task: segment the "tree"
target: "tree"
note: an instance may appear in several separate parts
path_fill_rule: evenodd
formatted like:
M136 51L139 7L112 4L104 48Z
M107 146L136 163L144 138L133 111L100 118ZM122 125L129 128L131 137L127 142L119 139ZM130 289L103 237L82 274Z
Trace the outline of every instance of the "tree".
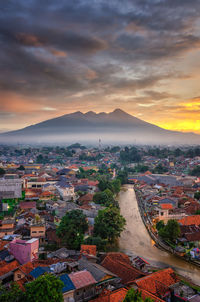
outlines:
M17 169L21 171L24 171L25 169L23 165L20 165Z
M5 174L5 170L2 168L0 168L0 177L4 175Z
M66 213L64 217L62 219L57 229L57 235L63 242L67 247L67 248L74 249L80 249L80 245L82 244L84 237L85 232L88 230L88 223L86 219L86 217L81 210L73 210L71 211Z
M197 166L190 171L190 175L199 177L200 175L200 166L199 165Z
M169 219L165 227L161 228L159 231L159 236L166 240L173 242L177 239L181 232L180 231L180 227L177 221L173 219Z
M89 237L84 240L84 244L91 245L95 245L97 246L97 250L100 251L105 251L106 244L106 240L101 238L102 237L97 236L99 237L93 237L91 236Z
M55 276L51 274L46 274L39 277L35 280L25 285L26 289L25 297L26 297L25 301L32 302L62 302L63 300L62 287L63 289L64 284L62 281Z
M159 164L155 167L154 172L155 173L162 174L168 171L169 170L165 167L161 165L163 164Z
M94 236L99 236L103 239L109 240L107 241L111 243L112 243L118 238L119 238L121 233L124 229L125 223L126 223L125 219L120 213L119 209L114 207L110 207L105 209L98 212L98 216L95 218L94 231Z
M151 302L152 300L149 298L142 299L141 292L137 291L139 290L135 291L132 287L127 293L124 300L122 301L125 302L149 302L147 301Z
M24 294L20 288L19 289L19 285L13 282L12 284L11 282L10 290L7 290L4 286L0 284L0 301L5 302L23 302L24 300Z
M114 198L113 194L110 189L107 189L102 192L99 192L95 193L93 197L93 201L98 204L101 204L107 206L113 205L118 206L118 202L115 201Z
M156 228L158 231L165 227L164 221L162 220L161 220L156 224Z
M200 200L200 191L196 191L198 192L195 192L194 197L195 199Z

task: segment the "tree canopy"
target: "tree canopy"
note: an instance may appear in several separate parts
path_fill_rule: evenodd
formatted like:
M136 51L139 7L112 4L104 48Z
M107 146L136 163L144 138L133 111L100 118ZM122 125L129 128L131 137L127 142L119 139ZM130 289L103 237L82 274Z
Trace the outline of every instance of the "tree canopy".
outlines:
M173 219L169 219L166 225L166 226L160 228L159 231L159 236L166 240L173 242L179 237L180 233L180 227L177 221Z
M0 176L3 176L5 174L5 170L2 168L0 168Z
M95 193L93 197L93 201L98 204L101 204L106 206L115 205L113 206L118 206L118 202L116 200L115 202L114 196L111 190L107 188L103 192L99 192Z
M107 208L99 211L98 215L95 219L94 230L94 236L99 236L103 239L109 240L107 241L111 243L112 243L118 238L119 238L121 233L124 229L125 224L126 222L124 218L120 213L119 209L115 207L109 207Z
M34 302L62 302L63 300L62 288L64 285L62 281L55 276L51 274L46 274L39 277L35 280L25 285L26 289L25 296L25 300L23 301Z
M88 223L86 219L86 217L81 210L73 210L71 211L66 213L63 217L57 229L57 234L59 238L61 238L62 241L65 246L70 249L74 249L79 250L80 246L83 241L85 232L88 230Z

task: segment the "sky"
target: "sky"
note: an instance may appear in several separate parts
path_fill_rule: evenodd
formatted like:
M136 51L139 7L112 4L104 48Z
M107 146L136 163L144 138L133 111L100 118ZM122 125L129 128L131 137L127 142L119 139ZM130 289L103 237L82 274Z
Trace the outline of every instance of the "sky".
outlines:
M0 132L17 129L48 119L76 111L86 112L92 110L96 112L109 112L119 108L141 119L168 129L200 133L200 14L200 0L66 0L8 0L0 2Z

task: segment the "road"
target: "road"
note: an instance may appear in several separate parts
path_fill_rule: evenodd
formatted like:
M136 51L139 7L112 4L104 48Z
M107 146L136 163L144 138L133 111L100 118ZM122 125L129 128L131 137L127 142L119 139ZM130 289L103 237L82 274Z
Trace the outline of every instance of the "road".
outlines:
M153 265L158 266L163 268L167 267L171 267L180 274L186 277L191 280L198 285L200 285L200 269L193 265L188 263L184 260L180 259L173 255L159 249L155 246L148 233L144 225L140 215L134 190L132 185L124 185L119 194L118 199L121 211L121 214L125 217L126 221L126 228L121 235L119 243L120 249L121 250L127 253L131 253L135 255L139 255L148 261Z

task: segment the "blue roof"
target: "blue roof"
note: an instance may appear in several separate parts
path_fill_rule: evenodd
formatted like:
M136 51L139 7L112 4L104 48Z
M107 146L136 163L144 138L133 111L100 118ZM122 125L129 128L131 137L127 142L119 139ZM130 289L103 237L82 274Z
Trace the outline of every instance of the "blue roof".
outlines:
M62 275L58 278L64 283L64 287L62 288L62 292L66 292L72 290L76 289L75 288L74 284L73 283L67 274L63 274L65 275Z
M50 272L50 268L48 267L36 267L35 269L30 272L30 275L34 278L36 279L37 278L42 275L46 272Z

